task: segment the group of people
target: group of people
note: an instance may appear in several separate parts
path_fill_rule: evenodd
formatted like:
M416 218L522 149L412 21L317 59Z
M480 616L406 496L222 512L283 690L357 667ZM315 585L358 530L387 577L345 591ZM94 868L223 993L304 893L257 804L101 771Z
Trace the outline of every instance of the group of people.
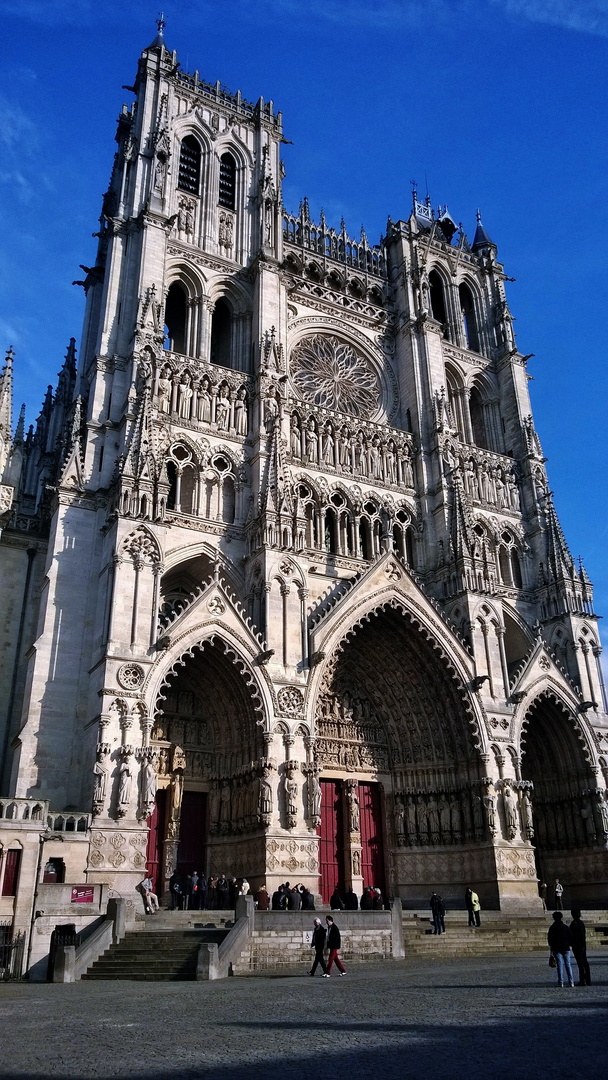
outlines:
M263 885L254 896L259 910L266 910L270 907L274 911L294 910L292 911L302 910L315 911L314 897L308 888L301 883L291 886L289 882L285 882L277 887L271 898Z
M238 895L248 895L250 888L246 878L239 880L235 877L227 878L225 874L212 875L207 879L196 870L184 876L175 870L170 879L169 886L172 910L231 910L235 908Z
M445 923L445 916L446 910L444 902L440 894L433 890L430 899L430 906L433 924L433 935L439 935L446 932ZM465 906L468 913L468 926L475 928L480 926L480 916L481 906L478 894L468 886L464 895Z
M365 886L360 899L356 895L351 887L345 890L343 898L337 886L330 899L330 906L331 910L377 910L383 910L384 906L384 902L382 892L380 888L372 886Z
M572 920L568 927L563 919L563 913L560 909L553 912L553 921L548 932L548 941L550 952L550 965L556 968L557 974L557 984L560 988L564 986L567 978L568 987L575 987L571 959L572 952L577 965L579 977L578 986L587 986L591 985L590 969L586 953L586 929L581 917L581 909L571 909Z

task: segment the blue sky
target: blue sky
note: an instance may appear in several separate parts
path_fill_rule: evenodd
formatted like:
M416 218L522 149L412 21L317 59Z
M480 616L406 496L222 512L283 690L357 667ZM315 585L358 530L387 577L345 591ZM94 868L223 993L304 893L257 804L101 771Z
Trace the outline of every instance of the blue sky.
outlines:
M351 233L364 224L370 240L377 239L388 219L409 214L412 178L473 235L477 206L514 283L508 286L519 347L535 354L529 365L533 407L561 520L574 556L581 554L596 588L596 610L608 612L606 449L606 334L608 169L605 124L608 107L608 0L378 0L373 4L340 0L168 0L166 40L184 67L256 101L261 94L283 111L286 137L284 201L293 210L306 193L315 217L322 206L330 223L338 224L343 214ZM83 291L70 284L93 259L101 194L107 186L114 149L115 119L135 73L138 55L154 36L157 5L142 3L0 0L5 76L0 93L0 194L2 213L0 276L0 344L16 348L16 406L26 401L28 423L36 418L47 382L55 381L70 335L80 338Z

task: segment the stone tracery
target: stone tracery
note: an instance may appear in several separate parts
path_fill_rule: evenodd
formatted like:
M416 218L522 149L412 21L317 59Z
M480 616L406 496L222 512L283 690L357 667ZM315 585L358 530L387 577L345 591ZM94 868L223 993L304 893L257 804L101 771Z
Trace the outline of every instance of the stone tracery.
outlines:
M301 397L312 404L364 419L371 417L378 409L380 394L378 379L364 357L350 345L336 337L316 335L302 340L293 348L290 359L290 370L293 383Z

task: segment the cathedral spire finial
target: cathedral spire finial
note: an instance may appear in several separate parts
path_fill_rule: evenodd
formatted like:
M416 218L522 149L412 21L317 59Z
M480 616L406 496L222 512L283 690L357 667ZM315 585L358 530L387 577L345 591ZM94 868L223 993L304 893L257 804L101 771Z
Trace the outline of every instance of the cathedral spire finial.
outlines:
M158 35L161 39L163 36L163 32L166 25L166 22L164 18L164 12L161 12L159 18L155 21L158 29Z

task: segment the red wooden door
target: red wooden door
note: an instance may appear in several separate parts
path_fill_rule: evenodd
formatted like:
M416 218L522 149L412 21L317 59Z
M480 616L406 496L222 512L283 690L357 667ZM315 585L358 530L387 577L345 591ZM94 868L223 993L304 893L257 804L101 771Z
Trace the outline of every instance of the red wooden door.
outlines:
M361 863L361 869L364 885L378 886L386 899L381 797L379 785L374 783L358 783L358 794L360 805L360 817L362 852Z
M159 897L162 884L163 844L165 820L165 811L167 791L163 789L157 791L153 813L148 819L149 830L146 859L149 874L153 882L155 894Z
M202 792L184 792L182 801L180 830L177 865L178 874L184 877L195 870L204 875L206 870L207 810L207 794Z
M320 890L324 902L328 904L334 890L337 885L343 894L344 889L344 845L341 783L334 780L320 780L322 795L319 854Z

